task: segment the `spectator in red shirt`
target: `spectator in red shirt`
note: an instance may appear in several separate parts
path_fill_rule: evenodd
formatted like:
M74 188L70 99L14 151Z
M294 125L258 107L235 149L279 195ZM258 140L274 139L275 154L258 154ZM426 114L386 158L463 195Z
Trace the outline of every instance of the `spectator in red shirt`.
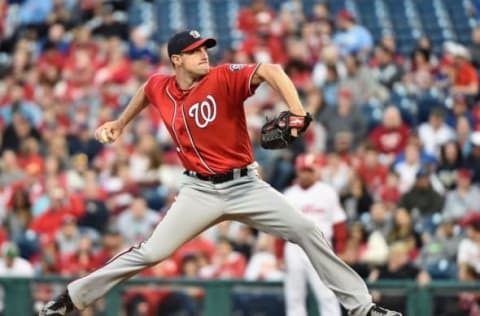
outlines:
M399 110L395 106L391 106L386 108L383 115L383 120L382 124L378 126L369 134L369 139L380 153L391 156L389 158L393 159L395 155L403 151L407 143L410 130L408 126L403 123Z
M310 86L311 82L311 74L310 57L308 51L308 47L305 42L297 39L289 39L286 43L286 48L288 56L288 60L285 67L285 71L292 80L296 88L303 91Z
M378 189L378 196L380 200L386 204L389 209L392 209L396 205L400 198L401 194L399 188L399 175L394 172L389 172L386 179L385 184Z
M42 235L39 241L41 249L39 253L31 258L30 257L30 261L34 265L37 271L43 275L54 274L52 275L59 274L62 265L61 258L59 252L58 246L53 236Z
M258 35L254 36L249 36L245 39L241 45L240 50L244 52L251 58L256 62L273 62L281 64L286 64L287 60L287 56L285 52L284 46L281 38L271 33L269 29L270 25L269 23L258 30Z
M212 242L205 238L201 234L193 239L184 244L179 248L175 251L172 257L178 266L181 266L183 261L185 257L189 255L193 255L201 253L205 254L207 256L207 260L210 261L215 251L215 246Z
M69 198L63 188L57 186L51 189L49 193L50 204L50 208L44 213L38 217L33 220L30 225L30 229L34 231L39 234L46 234L51 235L55 233L61 226L64 217L70 214L75 216L75 203L70 203Z
M75 276L82 276L92 271L95 267L94 254L92 246L92 240L87 236L82 236L79 242L78 250L73 253L63 255L63 263L61 271L62 275Z
M201 276L213 278L243 278L245 273L246 265L246 260L244 256L237 252L233 251L233 244L231 240L225 237L221 237L218 242L216 246L216 251L213 257L211 265L205 268L200 272Z
M454 66L454 80L453 85L451 88L451 92L455 93L459 93L471 96L476 96L479 91L478 76L475 68L470 62L470 54L464 46L458 45L455 51Z
M288 59L283 39L281 37L281 31L275 31L271 24L274 22L274 14L265 4L265 0L253 0L252 6L241 11L239 15L239 29L245 32L245 36L239 50L247 54L253 60L260 63L271 62L278 63L284 65L287 63Z
M169 258L141 272L141 275L147 277L154 277L169 278L178 277L182 275L188 277L193 278L197 276L196 274L190 274L184 275L183 266L184 262L189 258L196 258L192 255L187 255L182 262L182 267L177 266L176 262L173 259Z
M360 163L357 169L357 172L367 186L370 192L375 192L385 183L388 173L388 169L386 166L379 163L378 151L372 146L368 146L365 153L365 157Z
M99 68L95 75L94 83L100 86L108 82L112 82L118 84L124 84L130 79L131 75L131 64L124 51L121 40L117 37L111 37L108 41L108 47L106 63L104 66Z
M61 70L65 63L65 58L63 54L58 50L55 44L51 42L47 42L43 48L43 52L41 56L37 59L37 66L39 73L41 79L52 84L54 84L60 80L60 76Z
M474 104L470 112L471 112L472 117L474 122L474 129L476 130L480 130L480 103L476 102L478 103Z
M247 34L256 34L258 25L264 23L270 23L274 19L275 15L274 11L267 5L265 0L252 0L250 5L241 9L238 16L237 24L237 28Z
M7 15L8 13L9 5L8 1L3 1L0 1L0 18L1 16L0 23L0 35L2 38L5 37L5 27Z
M97 253L93 259L95 268L98 268L106 264L108 261L121 252L124 246L124 241L119 231L116 227L112 225L107 230L103 236L101 249Z
M22 169L27 169L29 165L36 165L38 168L38 172L43 173L45 169L44 160L40 154L39 142L33 137L26 138L21 144L20 151L20 155L18 161L19 164Z
M76 51L78 49L85 49L88 51L88 55L92 58L89 60L93 61L96 57L96 55L99 49L96 42L92 39L92 35L91 30L87 25L80 25L72 30L72 42L70 43L68 55L70 59Z
M82 46L73 49L62 70L62 75L67 85L65 92L66 95L71 94L71 95L80 96L88 91L83 91L91 84L95 75L95 72L98 66L98 62L94 55L91 52L91 48Z
M6 230L5 229L0 227L0 246L2 245L9 240L10 240L10 239Z

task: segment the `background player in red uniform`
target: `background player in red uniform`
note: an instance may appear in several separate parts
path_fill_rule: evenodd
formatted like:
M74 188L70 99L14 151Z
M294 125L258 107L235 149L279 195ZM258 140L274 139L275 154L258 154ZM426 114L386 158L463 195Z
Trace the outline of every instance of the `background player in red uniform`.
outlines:
M352 316L401 315L374 305L363 280L347 265L335 255L318 226L290 204L282 195L258 177L247 129L243 103L255 90L258 85L265 81L282 96L292 113L301 117L306 115L294 86L280 66L271 64L226 65L210 68L207 50L217 43L213 38L202 38L196 30L176 33L168 42L168 52L175 71L175 76L153 75L136 93L118 120L106 123L97 129L96 138L103 142L113 142L119 138L123 129L136 115L150 104L156 107L177 147L178 154L186 170L182 180L182 185L175 202L149 238L112 258L106 265L88 275L69 284L66 292L46 305L39 315L65 315L75 309L82 310L102 296L114 286L164 259L182 244L210 226L227 219L239 221L297 244L304 250L322 280L337 296Z

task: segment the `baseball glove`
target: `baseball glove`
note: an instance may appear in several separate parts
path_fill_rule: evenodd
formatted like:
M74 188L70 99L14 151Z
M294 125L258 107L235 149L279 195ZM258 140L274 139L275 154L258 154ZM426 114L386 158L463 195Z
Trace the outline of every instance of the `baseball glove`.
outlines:
M267 121L263 126L261 130L261 146L266 149L279 149L286 148L306 130L312 120L310 113L308 113L304 116L296 115L288 111L282 111L277 117L270 120L267 117ZM292 128L296 128L299 132L297 136L293 136L291 132Z

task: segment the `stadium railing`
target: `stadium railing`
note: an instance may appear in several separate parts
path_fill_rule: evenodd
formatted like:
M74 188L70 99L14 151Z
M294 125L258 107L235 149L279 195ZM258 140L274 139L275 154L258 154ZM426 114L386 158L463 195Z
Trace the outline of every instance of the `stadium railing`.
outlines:
M145 286L150 285L176 287L196 287L203 288L205 292L203 304L204 316L230 315L232 310L232 297L233 289L240 287L244 289L263 288L273 288L279 290L283 286L282 282L233 280L214 280L180 279L133 278L112 289L105 297L105 316L116 316L121 315L122 303L122 289L127 286ZM436 292L446 291L454 294L460 291L480 291L480 282L462 283L455 281L433 281L425 286L419 286L415 281L393 280L382 280L368 284L369 288L379 290L382 294L392 292L407 299L406 308L406 315L411 316L420 315L424 316L433 315L434 311L434 296ZM32 285L38 283L67 284L71 278L52 276L43 276L32 278L10 277L0 277L0 285L4 290L4 310L2 316L24 316L31 315L33 302ZM316 304L311 296L309 296L309 315L318 315L315 309Z

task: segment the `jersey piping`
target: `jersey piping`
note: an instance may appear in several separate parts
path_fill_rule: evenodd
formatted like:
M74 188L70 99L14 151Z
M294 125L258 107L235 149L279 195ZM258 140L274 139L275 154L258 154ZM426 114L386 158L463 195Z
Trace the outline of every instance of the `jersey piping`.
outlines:
M172 130L173 132L178 145L181 152L183 152L183 149L177 134L175 128L175 121L177 110L177 106L176 102L172 96L170 92L168 86L166 89L166 92L169 98L172 102L174 106L174 112L172 116L171 127L172 125Z
M252 95L254 91L252 91L252 81L254 76L258 69L261 64L259 64L261 63L257 64L254 70L250 75L248 82L248 91L250 95Z

